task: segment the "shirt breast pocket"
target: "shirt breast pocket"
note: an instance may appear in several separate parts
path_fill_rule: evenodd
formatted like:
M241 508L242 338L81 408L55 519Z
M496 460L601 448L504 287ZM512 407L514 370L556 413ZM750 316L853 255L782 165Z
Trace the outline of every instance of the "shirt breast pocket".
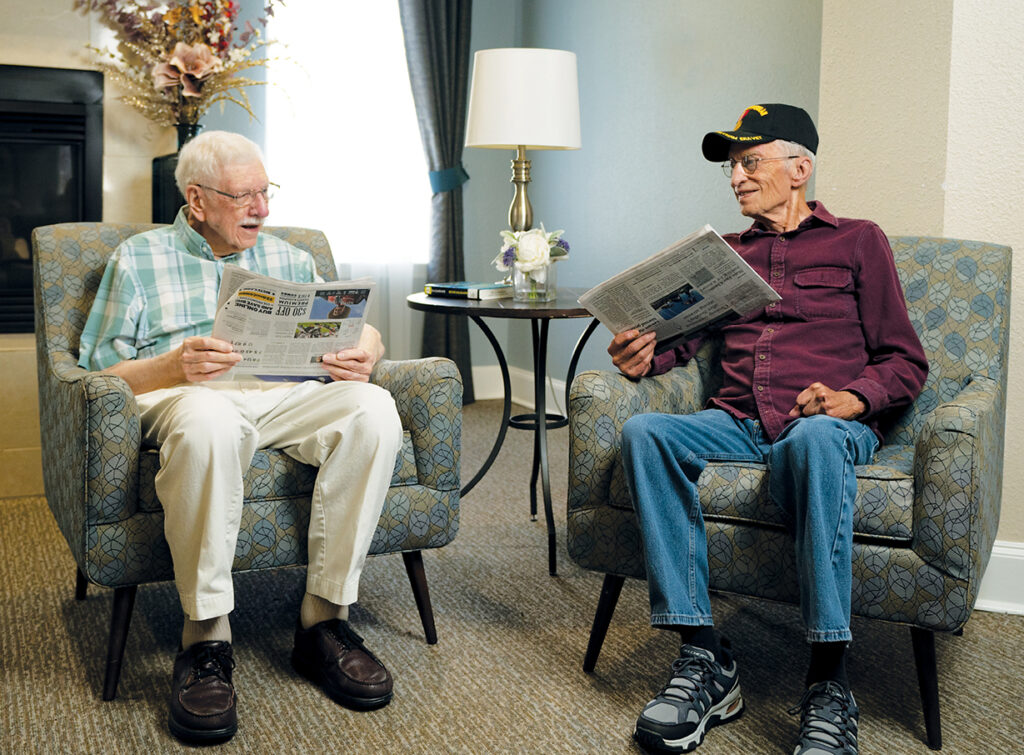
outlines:
M848 318L853 316L855 311L855 298L852 272L848 269L839 267L819 267L805 269L796 273L793 280L796 288L796 309L799 314L807 318Z

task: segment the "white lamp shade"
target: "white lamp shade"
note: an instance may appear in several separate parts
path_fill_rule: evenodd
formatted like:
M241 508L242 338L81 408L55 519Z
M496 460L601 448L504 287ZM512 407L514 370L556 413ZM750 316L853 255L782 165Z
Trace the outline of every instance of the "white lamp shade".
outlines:
M529 149L577 149L581 148L577 67L576 55L568 51L530 48L498 48L475 52L468 113L466 147L515 148L521 145Z

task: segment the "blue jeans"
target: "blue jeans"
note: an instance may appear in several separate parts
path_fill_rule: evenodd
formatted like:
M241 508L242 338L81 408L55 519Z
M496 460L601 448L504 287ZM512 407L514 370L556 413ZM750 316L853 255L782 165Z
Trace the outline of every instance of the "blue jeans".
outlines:
M773 444L767 439L758 420L738 420L722 410L710 409L688 415L642 414L629 418L622 430L622 454L625 472L643 538L653 625L711 625L707 539L696 481L709 460L765 463L769 471L769 496L782 509L794 535L802 614L809 642L850 641L852 517L856 490L855 465L869 463L878 446L876 435L865 424L818 415L800 418L789 424Z

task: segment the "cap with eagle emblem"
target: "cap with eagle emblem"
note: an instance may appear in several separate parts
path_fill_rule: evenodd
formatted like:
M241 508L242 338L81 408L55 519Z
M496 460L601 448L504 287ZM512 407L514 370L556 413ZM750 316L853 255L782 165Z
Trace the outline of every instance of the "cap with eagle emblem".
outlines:
M702 151L705 158L713 162L721 162L728 159L730 149L737 144L750 145L778 140L792 141L804 146L813 153L817 152L818 134L810 116L803 108L782 104L762 104L749 107L744 111L732 131L716 131L706 134L702 143Z

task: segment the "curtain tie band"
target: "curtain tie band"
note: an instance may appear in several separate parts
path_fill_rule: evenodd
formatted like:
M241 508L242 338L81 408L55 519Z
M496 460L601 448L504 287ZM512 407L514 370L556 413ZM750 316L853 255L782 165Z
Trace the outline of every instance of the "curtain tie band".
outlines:
M432 192L436 194L451 191L459 187L470 178L461 163L456 166L441 170L430 171L429 176Z

